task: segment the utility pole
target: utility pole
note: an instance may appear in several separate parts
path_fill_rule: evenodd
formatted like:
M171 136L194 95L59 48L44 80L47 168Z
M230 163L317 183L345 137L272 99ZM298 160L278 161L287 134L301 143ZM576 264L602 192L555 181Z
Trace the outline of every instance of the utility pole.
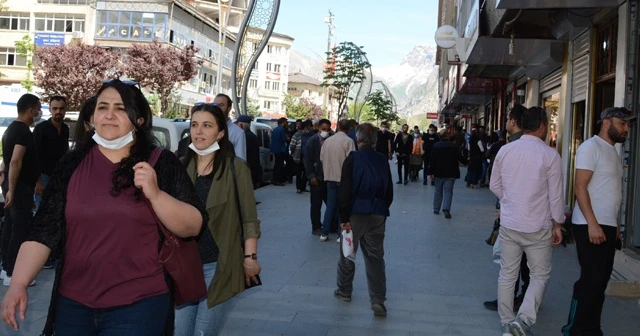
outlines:
M328 26L328 30L327 53L327 59L329 58L332 50L331 45L332 38L334 34L335 26L333 23L335 17L329 8L329 16L324 17L324 21ZM324 90L323 109L329 111L329 120L333 111L330 111L328 105L329 101L329 97L330 87L325 87ZM329 66L327 60L325 62L325 67Z

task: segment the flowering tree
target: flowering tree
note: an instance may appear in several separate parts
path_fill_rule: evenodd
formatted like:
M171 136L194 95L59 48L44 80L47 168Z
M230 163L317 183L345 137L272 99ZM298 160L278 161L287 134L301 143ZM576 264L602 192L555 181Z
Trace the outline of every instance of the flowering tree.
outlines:
M283 104L286 110L286 114L288 118L295 119L313 119L317 117L321 118L324 112L321 107L306 98L302 98L297 100L291 95L287 95L284 100Z
M156 41L149 44L133 44L131 48L126 52L126 56L121 68L124 73L130 78L140 83L140 85L151 92L159 95L162 114L168 112L168 108L172 93L176 84L187 81L197 74L197 67L203 62L195 57L198 49L192 45L187 46L181 50L170 46L164 47Z
M59 95L66 97L68 110L78 110L87 99L96 93L104 80L110 78L116 78L120 75L117 70L117 65L119 58L119 53L93 45L88 45L78 42L61 46L49 47L36 47L34 54L35 63L33 69L37 86L43 90L42 98L46 100L52 96Z

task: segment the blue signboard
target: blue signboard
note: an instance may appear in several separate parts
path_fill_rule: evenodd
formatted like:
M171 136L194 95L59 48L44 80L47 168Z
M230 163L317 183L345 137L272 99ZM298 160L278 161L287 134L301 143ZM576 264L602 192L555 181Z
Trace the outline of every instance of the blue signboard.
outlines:
M37 33L35 33L34 39L36 46L60 46L64 45L65 41L65 34Z

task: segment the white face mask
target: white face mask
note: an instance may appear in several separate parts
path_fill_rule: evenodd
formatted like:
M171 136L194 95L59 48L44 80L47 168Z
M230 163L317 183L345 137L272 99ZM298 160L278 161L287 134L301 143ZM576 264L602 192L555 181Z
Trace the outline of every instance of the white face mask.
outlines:
M387 130L387 128L381 128L382 133L383 132L386 132Z
M189 147L193 151L200 156L205 156L213 153L219 150L220 148L218 141L217 141L212 144L212 145L205 149L201 150L197 149L193 143L190 144Z
M37 110L38 113L35 117L34 115L34 119L33 122L35 123L41 120L43 114L42 110Z
M324 139L325 139L329 136L329 132L325 131L321 131L323 132L320 132L320 136Z
M118 150L123 148L128 145L134 141L134 135L133 137L134 129L125 135L119 138L113 140L109 140L102 138L96 131L92 138L99 145L105 148L112 150Z

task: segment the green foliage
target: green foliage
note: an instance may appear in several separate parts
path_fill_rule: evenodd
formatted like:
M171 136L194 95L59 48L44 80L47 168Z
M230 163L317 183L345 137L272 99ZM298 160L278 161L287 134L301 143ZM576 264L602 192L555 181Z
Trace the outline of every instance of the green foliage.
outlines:
M288 93L285 97L283 104L286 110L286 114L287 118L294 119L312 119L323 115L323 109L309 100L303 98L298 100Z
M357 103L355 106L353 102L349 104L349 108L350 114L351 112L356 110L360 110L360 122L374 122L375 124L376 120L375 115L373 114L371 106L367 103Z
M159 116L160 111L159 102L159 95L157 94L149 94L145 96L149 104L152 111L153 116Z
M33 41L29 35L24 35L22 39L15 42L16 52L21 56L25 57L26 59L27 72L26 77L21 83L24 88L29 92L31 92L33 88L34 84L31 80L33 68L33 57L35 50L35 45Z
M385 121L391 122L398 121L399 117L396 112L393 111L393 103L391 99L387 97L384 91L380 90L376 90L367 97L367 104L371 106L371 113L374 120L378 122Z
M342 114L349 99L349 94L354 85L360 83L366 78L365 73L365 69L370 68L371 64L365 58L366 53L362 51L362 48L351 42L342 42L336 47L334 47L332 51L327 53L327 64L324 71L325 75L324 79L323 86L328 87L333 87L335 90L335 98L338 102L339 112L338 119L342 119Z
M259 107L259 105L252 100L248 98L247 97L246 105L247 103L246 112L245 110L246 114L247 115L253 119L262 116L262 112L260 112Z

